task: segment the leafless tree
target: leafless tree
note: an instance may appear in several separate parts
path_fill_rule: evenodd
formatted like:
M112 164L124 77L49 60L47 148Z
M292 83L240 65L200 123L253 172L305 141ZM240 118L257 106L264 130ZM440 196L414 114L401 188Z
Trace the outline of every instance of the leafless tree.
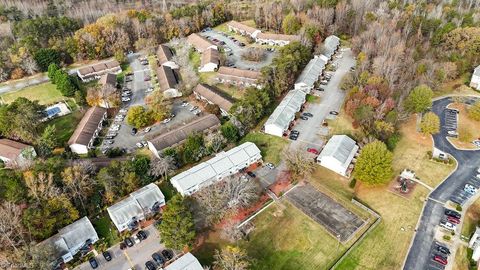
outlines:
M162 179L166 179L166 178L169 174L173 173L176 168L175 162L173 157L169 156L164 156L162 157L153 159L151 162L150 167L149 174L154 177L156 178L161 177Z
M8 202L5 202L0 205L0 238L1 250L8 246L17 251L19 247L25 244L25 240L23 236L24 230L22 223L22 211L20 207L12 203Z
M34 74L38 71L38 67L35 61L31 56L26 56L22 61L21 66L24 71L28 74L30 75Z
M62 179L64 186L65 192L75 199L79 200L81 204L83 209L86 210L84 200L90 196L94 190L95 181L93 176L88 172L86 167L79 165L75 165L70 167L65 168L62 174Z
M38 201L42 199L48 199L57 196L61 193L59 188L54 185L53 178L53 174L51 173L39 172L37 175L30 171L24 173L25 186L26 185L28 189L29 195Z
M287 167L291 174L292 180L299 180L306 177L308 175L313 171L315 167L315 163L313 158L307 156L303 151L297 150L293 150L286 149L283 154Z
M261 189L259 185L256 181L249 179L243 179L239 177L230 177L225 180L225 184L224 192L226 193L228 200L228 208L236 210L241 208L245 208L249 206L253 202L259 198L260 190Z
M250 268L251 264L250 259L245 251L239 247L231 246L227 246L219 250L215 250L214 260L214 270L246 270Z
M244 233L242 231L238 226L238 222L230 220L223 226L221 233L221 237L231 242L235 242L240 240L244 237Z
M223 135L219 133L215 133L213 134L212 134L206 138L207 142L207 145L216 153L217 153L226 145L227 141Z

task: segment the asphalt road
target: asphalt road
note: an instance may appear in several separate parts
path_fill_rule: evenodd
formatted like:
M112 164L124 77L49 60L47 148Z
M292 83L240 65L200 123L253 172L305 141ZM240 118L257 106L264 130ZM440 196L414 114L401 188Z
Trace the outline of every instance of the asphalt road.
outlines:
M451 174L448 178L431 192L425 205L412 246L409 251L404 268L409 270L418 269L431 269L432 265L430 251L434 241L434 236L437 226L442 218L444 209L443 204L447 202L454 192L460 187L465 185L480 166L480 150L472 151L465 151L459 150L452 146L446 138L446 130L442 127L445 125L444 110L448 104L452 102L449 97L433 102L432 111L440 116L442 129L440 133L433 136L435 147L442 151L448 153L456 159L458 164L457 170Z
M165 248L161 242L158 231L153 226L143 229L147 232L148 238L135 245L124 250L120 250L119 243L108 250L111 254L113 258L110 262L106 261L101 254L97 255L96 258L99 265L98 270L126 270L135 267L135 269L145 269L145 262L152 259L150 255ZM85 262L74 269L79 270L90 270L92 269L88 262Z
M246 61L242 59L242 55L249 47L248 43L245 47L241 47L236 44L230 39L225 35L219 32L214 30L199 33L205 37L209 36L225 42L226 44L232 50L231 53L233 54L228 56L227 52L227 57L228 61L233 63L237 68L242 69L248 69L259 70L263 67L271 64L273 59L276 54L275 52L270 52L266 51L266 59L260 62Z
M346 49L343 53L343 57L334 61L337 63L337 68L326 87L325 86L325 91L320 92L320 102L316 103L307 103L307 106L304 112L308 112L314 115L307 120L298 119L296 125L292 128L299 131L300 135L296 141L293 141L291 145L296 148L301 147L307 148L308 147L319 149L324 143L321 138L325 129L322 125L324 119L333 117L335 116L329 115L330 111L339 111L343 104L346 92L340 89L340 84L342 79L349 71L352 66L355 66L355 60L350 49Z

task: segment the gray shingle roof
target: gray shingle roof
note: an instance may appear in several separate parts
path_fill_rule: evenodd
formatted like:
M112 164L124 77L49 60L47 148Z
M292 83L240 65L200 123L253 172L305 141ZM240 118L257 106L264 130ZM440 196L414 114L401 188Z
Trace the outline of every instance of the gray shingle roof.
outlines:
M317 81L320 75L323 71L328 61L328 60L325 56L321 55L320 56L316 56L312 59L311 59L298 78L296 82L296 84L300 84L298 83L304 84L312 88L316 80Z
M337 36L333 35L329 36L324 40L324 52L323 54L329 58L333 55L336 49L338 49L338 48L340 44L340 40Z
M300 90L291 90L284 98L271 115L266 122L264 126L271 125L275 125L285 130L287 129L290 123L294 118L296 113L298 112L305 101L306 93Z
M97 129L100 122L104 114L108 111L104 108L98 107L92 107L87 110L79 124L77 126L74 132L70 138L68 142L69 145L73 144L77 144L88 145L89 142Z
M344 165L346 163L351 155L352 151L356 148L356 142L348 136L344 135L335 135L331 137L331 138L325 146L322 151L318 157L320 159L327 156L332 157Z
M166 270L203 270L203 268L199 262L196 257L194 257L191 253L187 253L182 256L164 268Z

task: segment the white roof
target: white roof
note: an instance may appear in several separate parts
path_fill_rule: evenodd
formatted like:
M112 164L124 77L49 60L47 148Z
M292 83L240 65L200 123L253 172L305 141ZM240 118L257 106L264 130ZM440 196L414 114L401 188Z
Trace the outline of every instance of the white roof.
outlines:
M260 151L254 143L250 142L246 142L226 152L220 152L213 158L197 165L175 176L171 180L172 184L175 183L174 186L179 187L184 191L208 181L223 173L230 171L230 169L247 162L251 158L260 154Z
M328 57L329 58L331 57L340 44L340 40L337 36L333 35L329 36L324 40L324 55Z
M113 223L119 228L120 228L122 224L129 223L133 217L143 217L144 213L141 207L136 200L132 197L127 197L119 202L107 208L107 210L111 218Z
M59 230L57 234L49 238L42 243L44 243L51 246L54 251L55 259L59 258L68 253L75 251L79 247L86 243L86 241L90 239L94 242L98 240L98 236L95 230L88 217L84 217L71 224Z
M284 98L271 115L266 122L264 126L271 125L275 125L285 130L287 129L290 123L294 118L296 113L298 112L305 101L306 93L300 90L291 90Z
M479 76L480 78L480 65L478 66L474 69L474 71L473 75L475 76Z
M135 199L142 208L143 209L151 210L155 204L159 202L163 202L165 200L163 194L157 185L153 183L151 183L131 193L130 196Z
M306 85L310 87L313 87L314 83L316 82L323 71L328 61L327 57L323 55L319 55L321 56L316 56L312 59L311 59L298 78L296 82L296 84L300 84L301 83Z
M190 253L186 253L181 257L176 260L172 263L164 268L166 270L203 270L203 268L199 262L196 257L195 257Z
M336 160L345 167L349 165L351 160L357 149L356 142L348 136L344 135L335 135L331 137L331 138L325 146L320 154L317 159L320 160L323 158L328 157L332 158Z

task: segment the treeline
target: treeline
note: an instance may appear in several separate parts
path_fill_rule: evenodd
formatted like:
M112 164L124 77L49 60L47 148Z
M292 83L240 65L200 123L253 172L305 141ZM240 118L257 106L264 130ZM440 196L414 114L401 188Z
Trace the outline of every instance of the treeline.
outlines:
M96 22L82 26L82 21L61 15L47 14L34 18L24 17L16 11L2 9L5 16L3 20L13 19L11 33L0 33L1 40L0 45L0 81L11 79L16 79L44 70L49 63L40 62L36 55L39 50L47 48L56 52L61 63L68 64L78 60L89 59L101 59L106 57L115 56L120 61L124 60L124 54L131 50L138 50L148 48L176 37L184 36L208 26L214 26L231 18L224 2L216 2L212 3L202 3L178 9L173 9L171 13L155 12L151 10L130 10L101 17Z

